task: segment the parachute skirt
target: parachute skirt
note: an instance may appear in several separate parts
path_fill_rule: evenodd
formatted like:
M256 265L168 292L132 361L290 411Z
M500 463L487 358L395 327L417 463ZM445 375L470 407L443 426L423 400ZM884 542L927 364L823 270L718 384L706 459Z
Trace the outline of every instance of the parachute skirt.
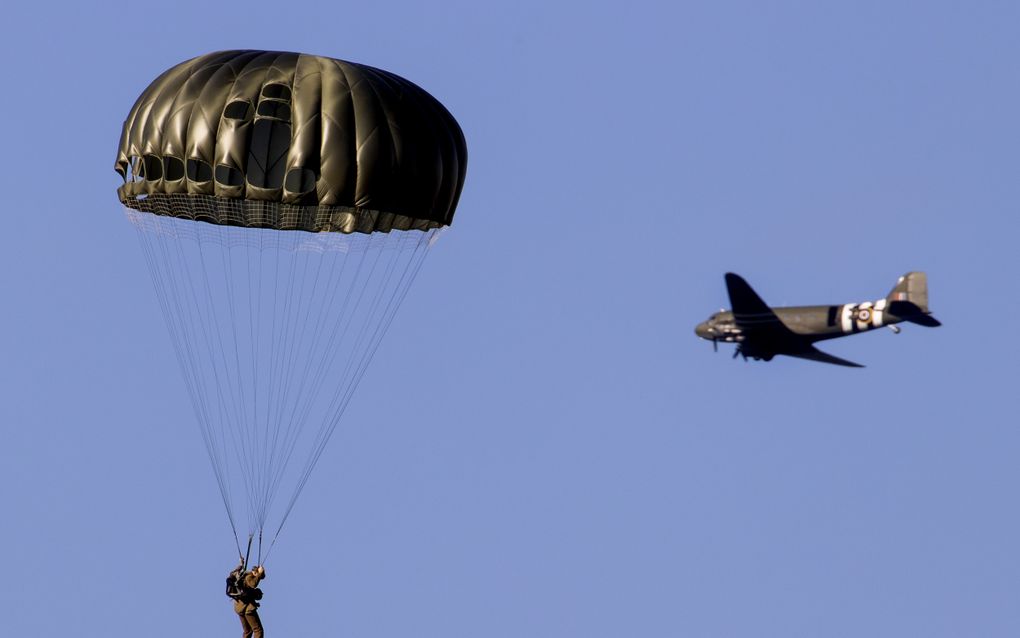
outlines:
M225 199L207 195L176 193L171 194L157 193L129 197L121 193L121 202L128 208L140 212L223 225L280 230L293 230L313 232L358 233L389 232L393 230L416 230L425 231L445 226L439 222L396 214L345 206L321 205L298 205L259 200Z

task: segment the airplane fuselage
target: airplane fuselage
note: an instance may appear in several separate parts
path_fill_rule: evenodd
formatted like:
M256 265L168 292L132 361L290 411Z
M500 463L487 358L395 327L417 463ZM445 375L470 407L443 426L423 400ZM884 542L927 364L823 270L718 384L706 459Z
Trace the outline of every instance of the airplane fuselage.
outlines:
M875 301L837 305L777 307L771 309L789 330L811 342L816 342L858 333L901 322L901 318L890 315L886 312L886 298ZM696 334L702 338L724 342L743 342L744 331L737 325L732 311L720 311L696 327Z

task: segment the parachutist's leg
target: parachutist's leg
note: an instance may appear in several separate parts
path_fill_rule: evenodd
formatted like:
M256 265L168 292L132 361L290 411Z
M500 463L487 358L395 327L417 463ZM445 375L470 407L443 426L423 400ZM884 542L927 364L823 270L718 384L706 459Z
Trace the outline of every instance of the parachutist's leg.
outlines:
M242 613L238 614L242 626L243 638L251 638L253 633L253 627L250 625L246 614ZM260 632L261 634L261 627Z
M249 631L253 631L253 638L263 638L264 634L263 628L257 611L253 610L244 615L245 620L250 628Z

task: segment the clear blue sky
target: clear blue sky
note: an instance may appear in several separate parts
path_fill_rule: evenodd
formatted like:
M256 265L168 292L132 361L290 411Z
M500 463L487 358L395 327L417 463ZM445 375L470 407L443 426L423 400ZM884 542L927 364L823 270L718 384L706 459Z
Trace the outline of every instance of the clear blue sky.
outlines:
M583 638L719 636L1020 636L1020 557L1017 290L1020 10L1014 2L515 2L328 2L16 3L3 9L3 231L0 235L0 590L4 636L230 636L239 631L221 582L233 562L233 543L135 235L119 209L113 165L121 124L136 95L165 68L206 51L233 48L296 49L391 69L428 89L459 119L468 141L471 162L455 225L437 245L273 552L263 611L268 636ZM830 352L868 365L857 371L781 358L768 364L733 361L693 335L693 326L727 302L721 274L741 272L770 303L839 303L880 297L906 270L928 271L933 311L945 327L868 334L828 344Z

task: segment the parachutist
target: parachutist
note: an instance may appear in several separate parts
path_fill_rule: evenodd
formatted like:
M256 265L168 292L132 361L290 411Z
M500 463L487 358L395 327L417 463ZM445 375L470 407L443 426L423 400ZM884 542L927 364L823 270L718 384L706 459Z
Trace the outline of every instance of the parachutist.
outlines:
M124 121L115 167L124 182L116 192L138 234L182 368L241 561L228 578L226 587L247 638L264 636L258 613L263 566L247 571L250 556L263 564L380 342L440 230L451 224L466 174L467 148L462 130L446 108L416 84L381 69L330 58L278 51L235 50L215 52L187 60L158 76L139 97ZM246 551L234 522L247 519L249 532ZM262 554L264 529L276 529L268 550ZM315 434L300 434L306 423L323 423Z
M264 638L264 632L258 612L259 602L264 594L258 586L259 582L265 578L265 569L261 566L255 566L252 570L245 572L244 567L244 557L241 562L228 576L226 582L226 595L234 600L234 610L238 615L242 626L243 638Z

